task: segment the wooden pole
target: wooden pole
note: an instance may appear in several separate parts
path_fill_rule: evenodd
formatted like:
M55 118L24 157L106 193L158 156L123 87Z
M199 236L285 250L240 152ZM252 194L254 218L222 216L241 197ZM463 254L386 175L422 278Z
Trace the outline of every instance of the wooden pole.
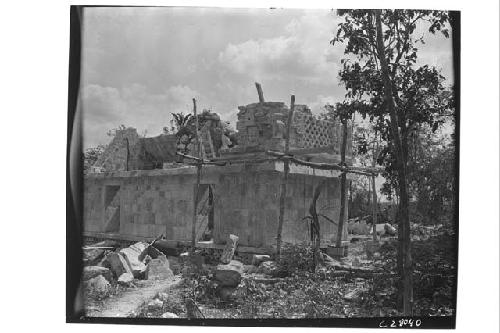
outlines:
M284 169L284 173L280 189L279 214L278 226L277 235L277 255L280 256L281 255L282 235L282 231L284 219L285 208L286 192L289 170L289 164L290 162L288 158L283 159ZM293 94L291 97L291 104L287 122L284 152L286 156L288 154L289 148L290 130L293 119L293 114L295 106L295 97Z
M193 209L192 227L191 244L191 252L194 253L196 244L196 233L197 211L199 190L201 178L201 174L202 162L198 161L197 166L197 178L194 192ZM198 136L198 126L199 126L198 122L196 102L195 98L193 98L193 112L195 120L195 146L197 149L198 158L201 158L200 153L201 155L201 151L200 142Z
M259 99L259 103L263 103L265 102L263 94L262 88L260 84L261 83L255 82L255 84L258 94Z
M338 226L336 247L340 248L342 244L342 238L343 230L345 215L346 188L346 173L345 171L341 173L340 186L340 206L339 221ZM347 120L342 120L342 131L343 137L342 135L341 152L341 166L345 166L345 160L347 140Z
M129 153L130 155L129 146L129 142L128 138L125 138L126 150L126 161L125 170L128 171L129 171Z

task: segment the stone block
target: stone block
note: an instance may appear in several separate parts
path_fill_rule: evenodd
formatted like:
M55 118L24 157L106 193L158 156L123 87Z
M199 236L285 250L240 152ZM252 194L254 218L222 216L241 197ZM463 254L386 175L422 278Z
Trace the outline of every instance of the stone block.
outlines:
M87 294L97 298L103 298L108 297L111 293L112 289L110 283L101 275L99 275L89 280L84 283L84 289Z
M236 260L231 260L229 264L225 265L222 264L218 265L215 274L215 278L220 286L227 287L237 287L241 280L241 275L243 272L243 264Z
M174 275L172 271L169 266L169 262L165 255L160 255L155 259L153 259L148 263L146 273L146 278L149 280L163 280L168 279L173 277Z
M112 278L112 274L110 270L108 268L99 266L85 266L83 270L83 281L87 281L100 275L102 275L107 281L111 282Z
M103 265L111 270L111 271L116 279L124 273L132 273L131 269L128 264L126 259L124 257L120 252L113 252L109 254L108 254L103 261Z
M252 265L257 266L258 266L263 262L267 261L271 261L271 257L268 255L262 255L254 254L252 257Z
M130 273L124 273L118 278L117 282L120 284L125 285L129 285L133 282L134 278L134 276Z

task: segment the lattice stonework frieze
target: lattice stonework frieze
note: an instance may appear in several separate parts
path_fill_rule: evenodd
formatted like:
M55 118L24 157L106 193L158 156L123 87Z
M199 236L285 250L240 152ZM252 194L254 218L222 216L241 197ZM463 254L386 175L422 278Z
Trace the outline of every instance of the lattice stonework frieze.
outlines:
M335 123L317 119L312 115L301 113L294 114L294 120L293 124L297 135L297 143L303 148L314 148L331 146L337 144L337 127Z

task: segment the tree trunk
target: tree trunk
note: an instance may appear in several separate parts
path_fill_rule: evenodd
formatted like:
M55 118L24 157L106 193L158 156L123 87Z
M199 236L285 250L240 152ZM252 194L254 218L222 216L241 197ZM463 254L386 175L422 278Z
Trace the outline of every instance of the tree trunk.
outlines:
M371 178L372 186L372 197L373 195L372 204L372 216L373 216L372 220L373 240L376 241L377 239L376 225L377 223L377 198L375 182L375 176L374 174Z
M339 220L337 234L337 238L336 247L340 248L342 244L342 237L345 215L346 188L346 172L342 172L340 182L340 207ZM345 167L345 160L347 140L347 120L343 120L342 125L343 133L341 151L341 165Z
M284 173L281 185L280 186L279 214L278 227L276 240L277 242L277 255L280 256L281 255L282 235L282 231L284 219L285 207L286 194L287 184L289 172L289 159L286 157L283 161L284 165ZM291 124L293 119L293 115L295 104L295 97L293 94L291 97L291 104L287 122L286 135L285 141L284 154L287 155L289 150L289 140Z
M398 264L400 276L400 294L402 294L403 306L403 311L404 315L412 315L413 299L413 288L411 247L410 236L410 225L408 208L409 202L406 180L406 163L402 144L398 126L398 120L395 107L392 88L387 61L385 57L382 29L381 16L381 10L375 10L376 26L377 33L376 36L378 57L380 61L385 98L390 116L391 130L394 142L394 146L396 151L396 159L398 174L398 184L400 195L400 217L398 235Z
M373 197L372 210L373 217L372 221L373 233L373 240L376 241L377 239L376 226L378 218L377 214L378 206L376 188L375 182L376 178L375 174L373 174L372 177L372 193ZM377 132L375 130L375 140L373 143L373 154L372 167L375 168L376 164L376 160L378 148L377 136ZM377 147L375 147L376 142L377 143Z

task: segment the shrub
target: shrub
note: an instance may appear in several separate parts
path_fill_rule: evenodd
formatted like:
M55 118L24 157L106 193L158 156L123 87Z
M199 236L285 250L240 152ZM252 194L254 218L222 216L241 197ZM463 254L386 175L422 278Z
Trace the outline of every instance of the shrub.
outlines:
M282 249L282 253L281 257L277 261L278 268L276 274L282 277L288 276L301 272L308 271L312 271L313 265L313 254L311 246L305 243L295 244L285 243Z

